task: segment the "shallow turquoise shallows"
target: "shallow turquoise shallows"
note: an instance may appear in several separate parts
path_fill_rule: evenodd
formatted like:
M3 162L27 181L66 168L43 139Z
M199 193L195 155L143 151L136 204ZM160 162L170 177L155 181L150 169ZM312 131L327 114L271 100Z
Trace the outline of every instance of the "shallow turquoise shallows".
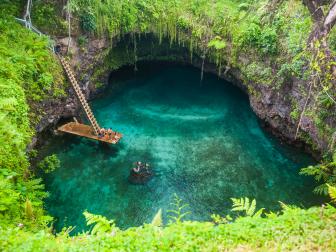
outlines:
M56 137L42 153L56 153L61 161L61 168L45 176L46 187L50 194L47 204L47 210L57 219L56 226L58 230L63 226L76 226L77 232L87 229L82 212L87 209L91 213L104 215L115 220L118 227L125 228L150 222L157 211L162 207L165 223L169 220L167 210L174 208L170 204L175 193L189 206L186 210L192 213L185 218L192 220L209 220L212 213L227 215L231 208L231 197L248 197L257 199L257 208L264 207L269 210L279 210L279 201L306 207L319 203L319 199L312 194L313 180L298 174L300 168L314 162L311 158L299 151L284 145L261 129L257 118L249 106L248 98L240 89L210 74L205 74L203 82L200 84L200 70L190 67L154 63L139 65L139 70L135 75L132 69L126 69L114 74L110 86L101 98L97 99L91 104L99 123L106 128L110 127L125 135L117 146L105 146L94 141L68 135ZM155 177L145 185L133 185L128 182L129 172L134 161L150 162L155 172Z

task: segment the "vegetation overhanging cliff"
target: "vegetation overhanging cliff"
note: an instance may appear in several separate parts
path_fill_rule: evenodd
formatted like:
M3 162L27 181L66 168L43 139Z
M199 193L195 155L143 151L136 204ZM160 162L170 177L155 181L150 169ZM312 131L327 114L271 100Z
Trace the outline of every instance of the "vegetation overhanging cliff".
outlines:
M239 1L234 3L230 1L191 1L167 2L135 1L127 2L109 1L105 2L97 1L73 0L67 6L71 27L72 42L66 39L65 45L71 45L70 54L84 82L91 81L91 87L97 84L97 78L106 76L107 72L117 68L124 64L136 64L137 60L146 59L155 59L157 56L149 54L166 42L171 46L171 52L165 44L167 60L178 60L199 66L203 70L216 70L220 77L237 80L245 87L250 97L251 105L255 112L274 129L291 142L300 141L306 143L316 151L327 152L335 141L335 92L333 76L328 71L333 65L331 60L326 61L327 56L333 52L334 30L328 32L328 50L312 40L319 24L311 15L305 5L297 1ZM60 21L52 27L48 27L43 20L43 16L62 13L60 6L51 3L46 7L37 1L35 5L36 13L36 24L44 28L47 32L57 35L65 24ZM181 55L181 51L173 51L177 48L187 48L190 54ZM123 40L122 47L116 50L119 40ZM155 38L145 40L148 35ZM62 29L66 33L66 26Z
M305 172L331 184L335 183L334 173L336 156L332 157L335 145L335 88L333 76L329 71L334 65L332 58L336 34L330 29L326 38L321 35L324 12L316 17L310 15L309 11L314 12L315 1L304 1L306 5L298 1L169 1L123 1L73 0L65 7L60 1L34 1L33 17L36 24L49 34L66 37L68 24L61 13L68 13L71 18L73 41L72 51L74 62L83 62L77 67L89 75L81 74L82 83L92 90L99 88L93 84L100 80L106 81L108 72L125 64L136 64L136 60L149 58L139 48L149 48L144 36L155 36L148 41L163 45L171 52L173 48L188 48L176 51L173 59L167 53L157 53L160 59L188 61L206 70L215 70L224 78L239 80L249 94L252 106L256 113L292 141L298 138L326 154L326 162L316 167L306 168ZM190 250L202 248L206 250L227 250L231 249L252 250L294 250L335 249L335 241L332 236L336 209L331 206L306 210L284 206L283 215L269 214L267 218L239 218L231 224L184 222L173 223L164 228L152 225L121 231L114 227L112 222L100 221L95 222L107 227L93 236L85 234L69 239L67 229L55 238L48 230L47 225L51 219L43 209L43 198L47 196L40 181L30 168L29 161L36 155L35 151L25 152L35 130L57 121L60 117L72 115L76 109L65 111L50 111L54 119L44 115L55 104L74 106L75 101L66 97L67 88L60 67L46 47L48 41L29 32L14 21L13 15L20 15L24 5L19 1L4 1L0 6L1 15L0 22L0 59L1 63L0 78L1 91L0 99L1 141L0 162L0 221L1 247L5 250L43 250L47 249L64 250L112 249L119 250L150 250L161 249ZM321 9L327 12L334 7L324 0ZM128 40L121 49L117 42L124 39ZM50 158L46 166L56 165ZM141 243L144 236L149 239ZM328 187L324 184L322 192ZM129 53L125 56L126 48Z

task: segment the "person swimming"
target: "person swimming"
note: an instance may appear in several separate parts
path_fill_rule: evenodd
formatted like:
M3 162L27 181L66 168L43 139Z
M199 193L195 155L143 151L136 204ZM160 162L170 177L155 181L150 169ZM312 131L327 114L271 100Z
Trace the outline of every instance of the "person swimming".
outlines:
M132 169L130 170L130 174L128 178L129 181L134 184L143 184L149 181L153 176L153 172L151 172L150 167L151 166L147 163L141 162L142 161L138 161L133 164L134 165Z

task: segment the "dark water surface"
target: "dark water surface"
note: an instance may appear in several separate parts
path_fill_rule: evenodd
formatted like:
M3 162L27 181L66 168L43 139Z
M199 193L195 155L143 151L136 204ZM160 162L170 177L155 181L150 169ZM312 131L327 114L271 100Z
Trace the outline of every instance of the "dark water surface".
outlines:
M314 184L312 179L298 175L299 168L313 162L310 157L288 146L281 145L278 141L261 129L257 119L249 106L248 97L237 88L213 75L205 74L205 79L200 86L200 70L183 66L159 66L155 64L139 66L140 70L135 76L130 69L114 74L115 78L111 79L111 85L101 98L94 101L92 106L99 123L105 128L110 127L124 134L122 141L116 146L104 146L93 141L67 135L52 140L43 153L56 153L61 161L61 168L45 176L46 187L50 194L47 204L47 210L58 220L55 227L76 226L78 232L86 228L82 212L86 209L90 212L103 215L115 220L118 226L124 228L150 222L159 208L163 209L165 221L167 219L167 210L173 208L170 206L174 192L187 203L192 214L187 217L193 220L208 220L212 213L227 215L231 207L230 197L240 197L245 196L257 199L257 206L272 210L279 210L279 201L307 207L318 203L318 199L312 194ZM131 185L127 180L132 163L139 160L150 162L157 174L147 185Z

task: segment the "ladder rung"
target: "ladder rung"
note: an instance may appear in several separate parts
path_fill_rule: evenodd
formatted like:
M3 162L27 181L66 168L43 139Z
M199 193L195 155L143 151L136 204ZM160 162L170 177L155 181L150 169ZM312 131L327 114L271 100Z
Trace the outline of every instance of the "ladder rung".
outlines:
M79 100L91 124L96 134L97 133L98 133L100 129L100 128L89 105L76 79L74 74L71 69L69 64L64 58L60 57L60 60L66 73Z

